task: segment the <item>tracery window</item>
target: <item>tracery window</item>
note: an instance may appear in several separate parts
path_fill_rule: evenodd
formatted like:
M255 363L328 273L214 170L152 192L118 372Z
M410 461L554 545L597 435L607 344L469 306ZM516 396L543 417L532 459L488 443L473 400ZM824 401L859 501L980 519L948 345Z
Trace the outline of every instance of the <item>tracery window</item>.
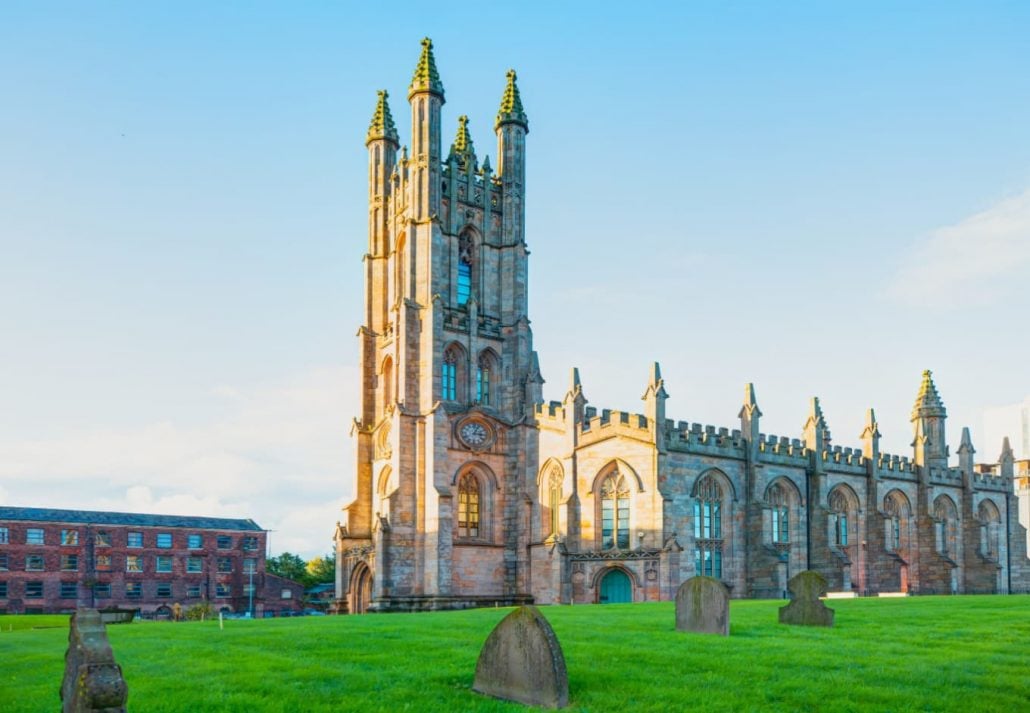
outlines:
M629 491L624 477L615 470L604 481L601 487L602 519L602 548L607 549L629 549Z
M480 526L480 493L478 479L470 472L461 477L459 482L458 501L458 535L462 538L475 538L479 536Z
M833 514L833 543L839 547L847 547L849 543L849 536L848 529L849 525L848 508L848 501L846 496L839 487L830 493L829 502L830 509Z
M947 556L956 554L957 549L956 545L957 525L957 511L952 501L946 496L941 495L934 501L934 510L935 528L937 551L941 554Z
M767 497L771 510L771 537L773 543L786 543L790 542L789 531L790 520L789 509L789 496L781 484L777 483L769 489Z
M486 405L490 405L491 401L491 382L493 371L493 360L487 352L480 355L476 375L476 401L481 404Z
M452 344L444 353L441 369L441 377L442 399L450 401L457 401L462 391L461 387L465 363L464 352L458 347Z
M559 535L560 519L560 507L562 492L562 474L560 469L556 467L551 470L548 485L548 497L550 521L550 534L555 537Z
M980 523L980 534L981 540L980 547L981 553L986 559L997 560L999 556L999 544L1000 514L997 508L991 501L985 500L980 503L978 510L978 519Z
M722 508L723 492L716 478L711 475L706 475L697 483L693 508L693 522L695 545L695 574L718 578L722 578Z
M885 535L886 547L888 551L897 552L902 549L904 542L903 537L909 514L908 502L899 491L893 491L886 496L884 503L884 512L886 516L885 525L886 530Z
M465 232L459 239L458 275L457 282L457 301L459 305L465 305L471 297L472 289L473 245L471 234Z

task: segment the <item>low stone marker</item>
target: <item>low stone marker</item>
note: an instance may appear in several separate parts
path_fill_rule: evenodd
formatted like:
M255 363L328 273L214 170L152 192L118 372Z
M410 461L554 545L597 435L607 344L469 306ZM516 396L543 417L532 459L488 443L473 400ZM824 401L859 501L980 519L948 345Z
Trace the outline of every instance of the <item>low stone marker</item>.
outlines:
M479 657L472 689L481 694L525 704L553 708L564 708L569 702L568 677L563 653L553 629L535 606L522 606L509 614L497 625L486 640Z
M676 597L676 630L688 632L729 635L729 591L722 582L715 578L704 576L695 576L680 584Z
M793 597L789 604L779 609L779 622L783 624L809 626L823 626L832 627L834 622L834 610L825 606L820 597L827 592L827 581L819 574L813 571L802 571L793 577L788 583L788 588Z
M119 665L115 662L113 652L108 642L106 631L99 612L94 609L80 609L70 618L69 643L65 658L65 671L61 689L62 713L125 713L128 690Z

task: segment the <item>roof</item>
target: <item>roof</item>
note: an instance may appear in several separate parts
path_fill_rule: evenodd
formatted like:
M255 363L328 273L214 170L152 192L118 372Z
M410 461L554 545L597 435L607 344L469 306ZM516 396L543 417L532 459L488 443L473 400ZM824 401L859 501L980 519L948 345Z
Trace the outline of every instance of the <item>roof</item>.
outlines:
M190 516L73 510L41 508L29 508L0 506L0 521L9 520L44 522L61 522L106 525L224 530L260 532L264 530L251 519L236 519Z

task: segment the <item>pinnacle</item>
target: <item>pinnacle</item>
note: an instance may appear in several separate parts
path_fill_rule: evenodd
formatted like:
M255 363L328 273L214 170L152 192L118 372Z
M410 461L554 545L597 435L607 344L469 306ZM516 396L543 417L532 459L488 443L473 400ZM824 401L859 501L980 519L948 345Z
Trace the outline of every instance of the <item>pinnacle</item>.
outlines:
M421 41L422 51L409 88L409 101L415 93L426 92L437 95L443 100L444 94L443 85L436 67L435 60L432 49L432 41L427 37Z
M961 440L958 453L965 453L967 452L971 454L976 453L971 440L970 431L968 427L963 427L961 436Z
M375 140L384 139L399 144L399 137L388 104L388 92L380 89L377 93L378 97L375 110L366 136L366 145Z
M458 128L455 140L451 147L451 155L457 157L460 164L464 167L474 168L476 163L475 158L475 152L470 134L467 127L468 123L468 118L465 114L458 117Z
M525 113L518 88L516 82L517 76L514 69L510 69L507 73L507 82L495 123L495 129L499 128L502 124L513 123L520 125L528 132L528 119Z
M933 415L942 416L946 415L945 408L932 378L932 372L929 370L924 370L920 387L915 403L913 407L912 418L913 419L923 416Z
M754 386L752 382L745 383L745 390L744 403L738 416L742 418L746 416L761 418L762 414L758 406Z

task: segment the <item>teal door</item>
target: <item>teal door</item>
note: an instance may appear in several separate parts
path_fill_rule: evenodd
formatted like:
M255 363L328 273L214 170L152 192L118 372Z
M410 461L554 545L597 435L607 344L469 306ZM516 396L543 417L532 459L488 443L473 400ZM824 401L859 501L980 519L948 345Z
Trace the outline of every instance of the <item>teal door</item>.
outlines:
M632 601L632 586L629 578L626 573L618 569L614 569L603 577L600 588L599 603L627 603Z

